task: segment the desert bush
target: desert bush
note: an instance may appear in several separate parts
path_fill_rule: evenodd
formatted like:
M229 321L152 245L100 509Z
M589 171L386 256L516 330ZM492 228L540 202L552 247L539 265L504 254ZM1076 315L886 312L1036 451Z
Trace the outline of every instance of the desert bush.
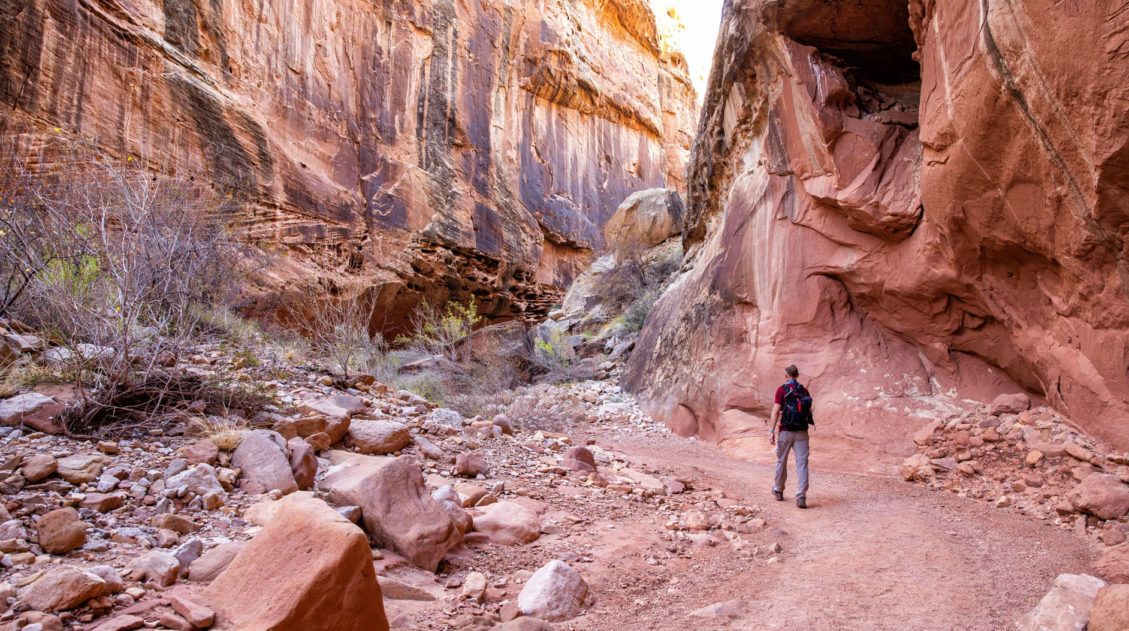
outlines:
M379 378L394 372L395 361L389 357L388 345L380 333L369 333L374 310L373 302L364 295L353 298L336 298L333 291L319 291L329 296L312 304L308 315L299 319L301 331L309 342L311 353L325 363L326 367L348 379L352 371L363 371Z
M388 385L395 390L405 390L419 396L436 405L444 405L450 390L450 386L447 382L448 377L436 371L421 371L412 373L397 375L388 381Z
M220 450L233 451L237 448L251 428L250 424L238 417L205 416L192 418L187 427L188 431L193 435L199 436L210 439Z
M197 304L190 306L189 314L198 330L205 334L216 335L239 344L251 344L260 342L261 329L258 323L239 314L230 306L222 303L209 305Z
M122 402L131 410L142 395L153 396L158 407L165 399L161 384L176 387L164 367L188 346L196 330L193 306L215 304L225 297L236 277L238 252L222 221L229 208L208 189L186 180L152 174L131 161L118 161L80 147L72 148L66 172L36 174L15 163L14 170L19 173L14 191L0 191L0 198L7 200L2 213L8 226L19 225L32 228L7 231L4 236L22 244L20 256L11 256L12 244L0 246L0 281L9 283L2 291L8 312L37 328L57 346L51 361L73 378L78 397L65 414L69 431L88 433L115 419Z
M473 299L467 303L449 302L441 309L426 300L420 304L411 318L411 333L397 338L396 342L402 346L427 354L441 356L454 364L459 364L473 357L473 349L469 337L476 327L482 320L477 311L477 303Z
M644 324L646 319L658 298L659 294L657 290L653 289L645 292L625 309L623 313L623 323L628 332L637 332L641 330Z

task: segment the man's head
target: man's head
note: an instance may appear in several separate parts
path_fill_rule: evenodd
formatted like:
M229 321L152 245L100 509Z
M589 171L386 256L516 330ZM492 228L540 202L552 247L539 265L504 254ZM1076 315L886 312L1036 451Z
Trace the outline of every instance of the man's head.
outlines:
M790 365L785 368L785 372L786 376L790 379L794 379L798 378L799 374L798 368L794 365Z

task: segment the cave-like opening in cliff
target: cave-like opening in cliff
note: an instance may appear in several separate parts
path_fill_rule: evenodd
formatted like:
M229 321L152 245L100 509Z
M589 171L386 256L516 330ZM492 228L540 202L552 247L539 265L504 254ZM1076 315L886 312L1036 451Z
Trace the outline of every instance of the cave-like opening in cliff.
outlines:
M799 2L794 10L782 9L786 14L780 16L781 30L797 42L817 48L824 55L834 57L861 82L892 86L917 83L920 75L919 64L914 58L916 42L909 24L909 10L907 0L864 0L848 2Z

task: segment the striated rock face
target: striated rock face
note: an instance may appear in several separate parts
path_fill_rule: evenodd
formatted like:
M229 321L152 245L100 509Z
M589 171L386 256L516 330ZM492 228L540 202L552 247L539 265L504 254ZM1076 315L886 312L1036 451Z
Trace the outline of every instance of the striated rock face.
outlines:
M443 0L207 2L200 0L57 2L46 0L0 0L0 140L28 163L49 167L56 158L48 141L58 136L88 140L120 157L135 156L152 168L204 178L238 203L238 227L256 244L288 256L274 266L268 284L274 290L318 278L328 290L370 291L380 305L376 325L392 323L424 296L433 300L478 298L487 316L540 314L603 245L602 226L629 193L651 187L681 188L695 98L682 57L661 53L651 9L644 0L507 2L503 0Z
M1129 447L1129 373L1129 300L1124 230L1129 214L1129 63L1129 15L1098 3L900 0L850 2L735 0L727 5L689 173L685 242L693 264L653 309L625 377L627 385L678 431L719 440L764 439L762 423L785 364L797 363L816 396L819 425L864 444L900 442L919 426L907 417L936 415L934 393L981 399L1022 388L1043 397L1087 430L1123 448Z

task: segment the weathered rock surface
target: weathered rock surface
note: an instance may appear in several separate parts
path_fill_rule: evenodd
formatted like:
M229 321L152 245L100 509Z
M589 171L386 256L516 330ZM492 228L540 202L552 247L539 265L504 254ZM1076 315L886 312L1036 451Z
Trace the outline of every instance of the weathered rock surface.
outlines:
M418 567L434 572L448 550L462 541L460 531L439 502L427 492L419 465L411 457L389 458L366 458L344 453L344 459L328 472L318 486L335 504L360 506L365 529L376 544L390 548Z
M571 619L582 613L589 599L588 587L582 576L563 561L553 560L536 571L530 578L518 596L518 606L523 614L553 622Z
M520 504L510 501L501 501L472 511L474 531L486 534L492 543L503 545L513 545L529 543L539 538L541 529L540 517L536 512Z
M293 629L358 631L385 630L389 628L366 537L362 531L320 500L297 493L282 500L284 507L205 590L200 597L215 611L218 625L241 629Z
M48 512L41 517L37 523L37 533L40 546L46 551L52 554L64 555L84 544L86 540L86 524L74 508L62 508Z
M241 541L223 543L207 551L197 559L188 565L188 579L197 582L210 582L223 571L247 544Z
M295 480L286 446L286 441L276 432L268 430L253 430L246 435L232 455L232 463L241 469L243 480L259 483L267 490L278 490L288 494L299 489Z
M1118 519L1129 513L1129 486L1120 482L1116 477L1100 474L1093 474L1086 477L1069 495L1069 499L1077 510L1092 514L1102 519Z
M55 403L54 399L38 393L25 393L6 399L0 400L0 425L14 425L20 423L24 418L33 414L45 407Z
M399 422L384 420L353 420L349 427L348 436L359 453L375 455L386 455L401 450L413 441L407 426Z
M1089 626L1086 631L1123 631L1129 628L1129 585L1124 584L1106 586L1099 591L1094 601L1090 614Z
M106 584L102 577L67 566L63 566L51 570L19 591L19 600L25 605L37 611L50 612L71 609L103 594L106 588Z
M615 251L633 250L638 251L653 247L681 233L684 211L684 206L679 191L665 189L652 189L634 193L624 200L604 227L605 240L609 248Z
M1126 34L1109 26L1110 8L1097 3L1069 7L1054 0L976 5L931 0L839 2L736 0L727 4L688 176L685 246L693 261L653 308L624 377L628 388L641 396L644 407L680 433L723 441L760 427L783 367L794 362L808 378L824 428L875 443L905 442L912 428L900 421L917 397L942 392L979 400L1025 390L1042 396L1089 432L1124 450L1129 446L1129 374L1124 369L1129 340L1129 292L1124 271L1125 180L1129 177L1129 66L1120 60Z
M542 313L603 242L601 228L616 206L633 191L656 187L681 188L695 100L682 56L663 52L648 4L632 0L526 3L442 0L374 2L318 0L303 7L298 21L293 4L277 0L265 5L144 0L112 8L82 4L64 11L48 0L33 0L0 20L0 102L6 110L4 136L32 163L53 161L41 152L45 140L62 132L94 140L116 155L141 155L157 168L200 174L242 206L242 226L253 241L287 248L292 255L269 280L283 294L289 281L324 276L354 294L367 290L390 319L405 318L421 296L437 302L479 295L480 311L491 317Z
M1108 550L1094 563L1094 574L1110 583L1129 583L1129 544L1122 544Z
M1055 579L1053 588L1046 594L1036 607L1019 621L1018 628L1022 631L1085 631L1094 600L1100 589L1105 586L1105 582L1092 576L1064 574Z

